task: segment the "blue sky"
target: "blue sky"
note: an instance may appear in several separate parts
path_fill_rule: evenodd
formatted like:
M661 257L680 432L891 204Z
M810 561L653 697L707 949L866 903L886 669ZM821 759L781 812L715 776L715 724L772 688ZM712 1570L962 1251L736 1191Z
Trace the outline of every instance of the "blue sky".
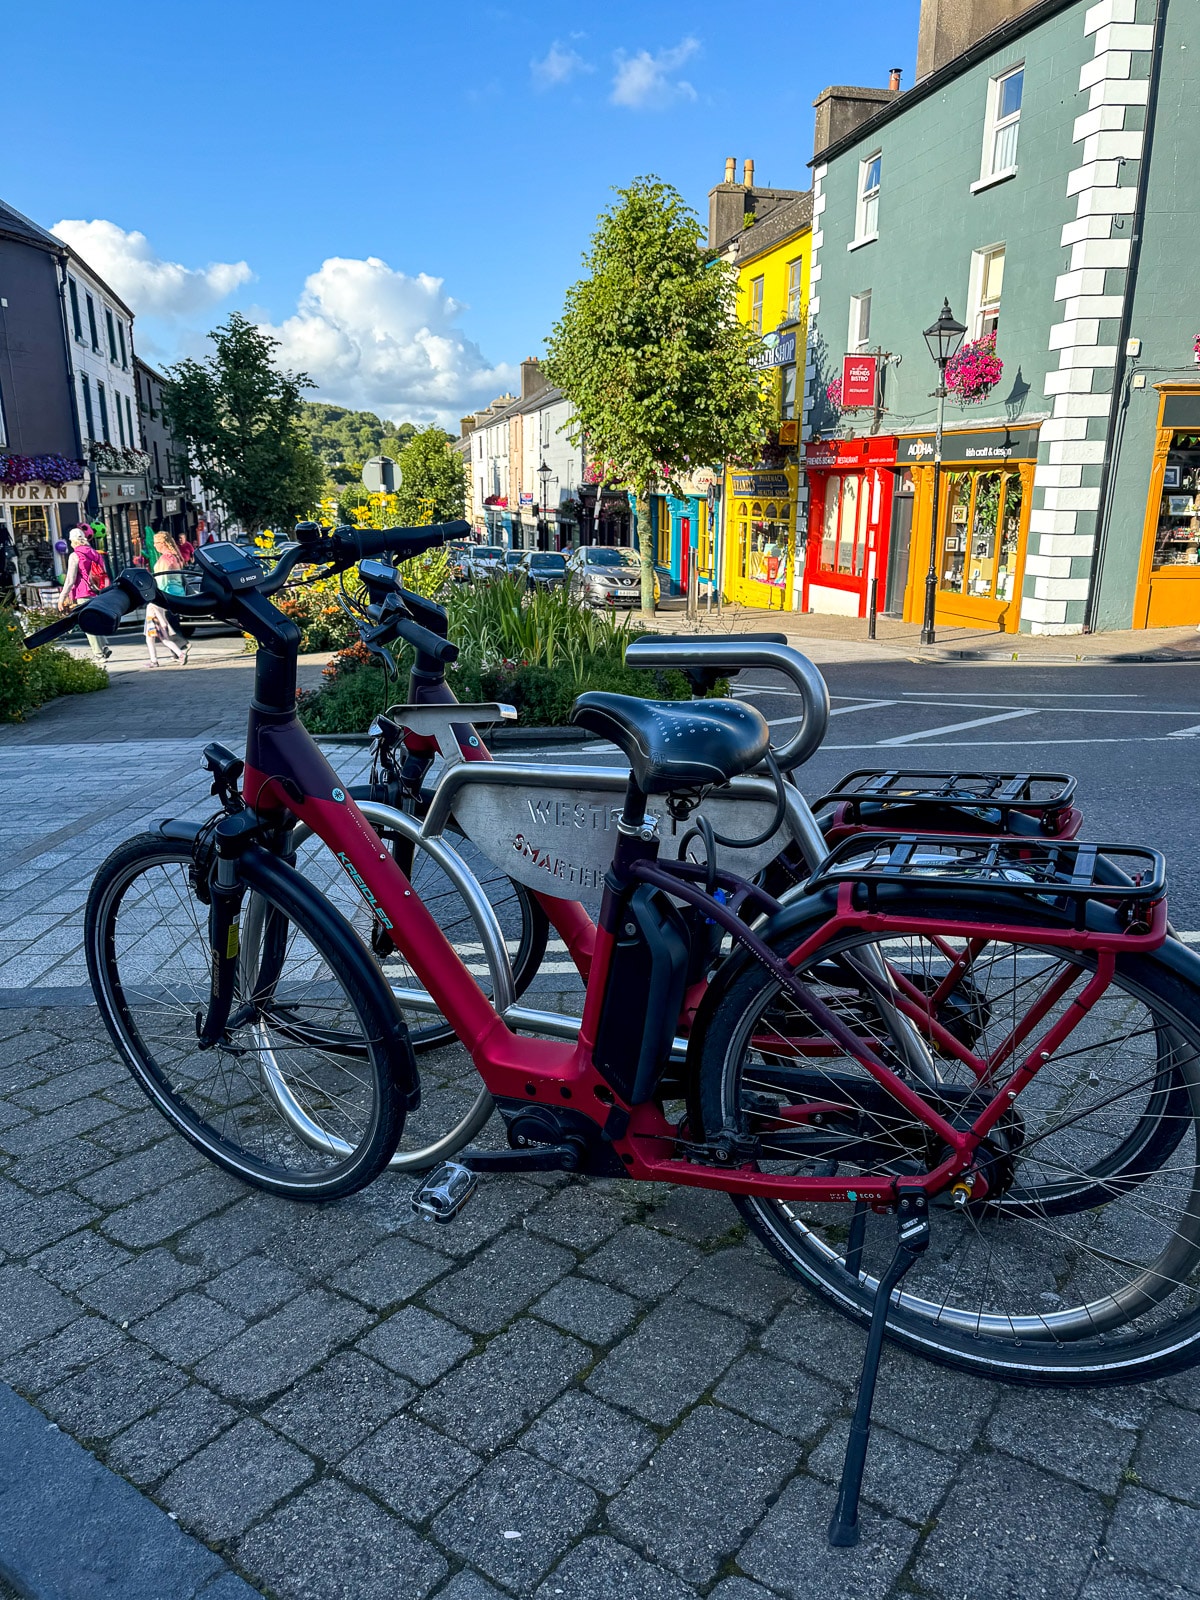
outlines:
M137 311L139 345L158 362L202 349L204 332L236 307L281 333L286 358L319 378L321 397L401 417L448 420L509 385L516 362L539 351L612 185L652 171L674 183L701 213L729 155L754 158L758 183L807 188L814 96L828 83L886 84L891 65L913 77L918 0L860 0L853 10L812 0L747 6L731 27L731 9L708 0L584 9L552 4L378 6L220 0L189 7L114 0L101 10L70 0L55 8L53 60L72 68L70 92L55 89L43 9L19 0L6 17L6 57L29 68L6 76L3 198L47 226L70 222L64 233Z

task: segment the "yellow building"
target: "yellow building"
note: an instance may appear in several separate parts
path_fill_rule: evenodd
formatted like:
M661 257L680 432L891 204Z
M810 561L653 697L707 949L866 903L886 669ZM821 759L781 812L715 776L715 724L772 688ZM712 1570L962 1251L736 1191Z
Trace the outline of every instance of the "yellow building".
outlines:
M754 466L727 466L724 479L721 522L723 593L734 602L763 609L793 609L796 538L799 422L802 402L812 218L811 193L755 188L752 163L746 162L742 185L732 183L734 162L727 162L726 182L710 193L710 243L737 266L737 313L740 320L762 336L761 370L773 388L776 428L764 443L763 460ZM732 230L722 249L719 235L722 227Z

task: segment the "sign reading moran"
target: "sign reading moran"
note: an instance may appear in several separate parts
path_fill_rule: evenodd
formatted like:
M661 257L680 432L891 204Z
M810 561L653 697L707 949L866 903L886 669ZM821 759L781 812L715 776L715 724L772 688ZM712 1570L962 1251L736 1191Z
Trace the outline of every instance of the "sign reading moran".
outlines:
M762 337L761 348L751 356L750 364L753 369L760 370L794 364L796 360L796 332L785 333L771 332Z
M62 484L49 484L38 481L15 483L0 483L0 502L36 502L74 500L80 499L81 479Z
M1034 428L1009 429L996 428L968 432L946 433L943 438L942 464L1037 460L1038 430ZM935 437L932 433L900 438L897 442L896 458L899 463L917 465L932 463L935 451Z

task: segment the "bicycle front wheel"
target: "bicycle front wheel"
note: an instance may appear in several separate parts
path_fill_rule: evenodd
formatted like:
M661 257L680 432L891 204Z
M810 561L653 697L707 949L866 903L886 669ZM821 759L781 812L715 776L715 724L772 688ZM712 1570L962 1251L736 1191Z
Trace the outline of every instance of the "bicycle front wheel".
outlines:
M1200 1361L1200 991L1162 955L1123 957L1104 991L1077 1005L1096 973L1094 957L1039 944L1033 927L1027 940L954 941L935 931L874 942L859 932L830 939L797 969L797 976L897 1072L903 1059L869 977L868 949L882 954L895 981L935 1000L939 1026L919 1024L941 1082L931 1093L943 1115L970 1123L1040 1040L1049 1045L1036 1077L1019 1093L976 1159L987 1173L988 1199L956 1207L943 1195L932 1206L932 1244L892 1299L888 1334L920 1354L992 1378L1028 1383L1095 1384L1141 1381ZM947 1154L925 1126L813 1022L777 981L753 966L728 979L708 1001L692 1113L708 1135L731 1128L758 1138L761 1168L781 1174L835 1176L853 1190L855 1178L914 1175L933 1169ZM748 1223L781 1260L837 1309L864 1323L895 1241L894 1224L861 1206L753 1198L738 1202ZM970 1050L987 1068L982 1087L947 1037ZM777 939L780 952L796 949L807 930L799 928Z
M396 1076L397 1017L388 993L357 970L368 962L342 918L282 871L254 890L260 909L252 938L243 941L237 992L229 1025L219 1045L203 1051L196 1035L209 998L208 908L196 891L190 844L147 833L122 844L102 865L92 885L86 910L85 945L93 991L109 1034L133 1076L166 1120L217 1164L254 1186L289 1198L327 1200L353 1193L384 1170L405 1126L405 1096ZM280 1111L281 1094L294 1114Z

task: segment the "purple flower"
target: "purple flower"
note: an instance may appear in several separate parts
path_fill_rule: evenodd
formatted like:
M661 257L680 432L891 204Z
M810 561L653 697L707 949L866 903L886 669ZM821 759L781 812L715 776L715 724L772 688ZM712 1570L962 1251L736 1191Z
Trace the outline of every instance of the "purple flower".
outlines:
M843 383L841 378L835 378L828 383L825 392L827 400L832 407L839 410L843 409Z
M35 482L41 482L56 486L81 479L84 469L83 463L57 454L48 454L31 457L11 454L0 456L0 482L12 485Z

